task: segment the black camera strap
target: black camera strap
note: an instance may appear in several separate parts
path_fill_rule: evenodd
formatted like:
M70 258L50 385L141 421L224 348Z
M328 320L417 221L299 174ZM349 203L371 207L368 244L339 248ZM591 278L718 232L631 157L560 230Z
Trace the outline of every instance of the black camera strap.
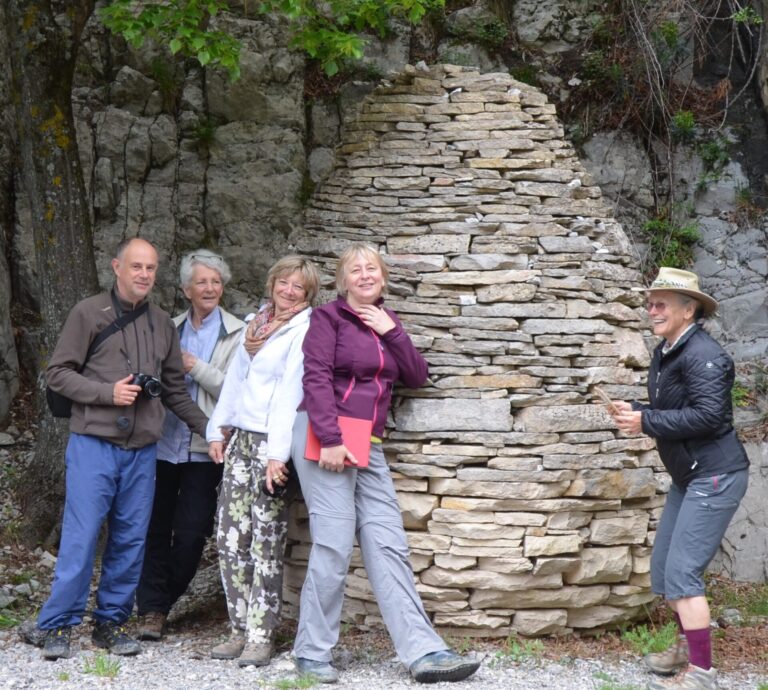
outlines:
M146 302L139 307L128 312L123 312L112 322L99 332L90 344L82 365L78 368L78 372L82 372L96 348L113 335L148 311L150 302ZM68 398L54 391L46 385L46 401L54 417L63 418L70 418L72 401Z
M84 368L85 364L99 345L113 335L148 311L149 306L149 302L145 301L141 306L128 312L124 312L111 323L98 333L90 345L81 369Z

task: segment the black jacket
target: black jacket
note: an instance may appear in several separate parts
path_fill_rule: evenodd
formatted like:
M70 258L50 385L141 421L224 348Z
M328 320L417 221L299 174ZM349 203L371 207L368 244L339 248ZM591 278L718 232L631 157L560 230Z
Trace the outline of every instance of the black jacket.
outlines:
M649 372L648 383L649 405L633 402L633 408L642 410L642 431L656 440L657 448L663 463L676 485L683 489L693 478L735 471L748 467L749 460L733 429L731 391L735 377L733 361L720 345L696 324L681 337L672 350L662 356L663 342L655 349Z

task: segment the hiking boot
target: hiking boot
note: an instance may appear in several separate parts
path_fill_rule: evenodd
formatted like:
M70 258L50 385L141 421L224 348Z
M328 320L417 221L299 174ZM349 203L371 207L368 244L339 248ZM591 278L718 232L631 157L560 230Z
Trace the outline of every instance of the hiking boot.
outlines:
M263 666L268 664L271 658L273 650L272 644L268 643L257 643L247 642L238 659L238 666L242 667L249 666Z
M644 658L644 662L646 666L650 671L659 675L672 675L685 668L689 662L689 657L687 640L683 637L679 637L676 643L667 649L661 652L647 654Z
M95 645L102 648L106 648L109 652L116 655L129 656L138 654L142 651L139 643L128 634L124 626L111 621L104 621L95 623L92 635L92 640Z
M673 679L662 680L660 679L656 680L649 685L649 690L717 690L718 686L717 679L717 671L713 668L706 670L693 665L689 665L684 673L679 674Z
M20 624L18 628L18 633L22 640L26 643L34 646L40 648L44 646L48 630L40 629L34 620L27 620Z
M326 684L330 684L338 682L339 676L338 672L330 663L326 662L316 661L309 659L297 657L295 662L297 673L301 676L309 677L320 683Z
M424 683L451 682L463 680L473 674L480 667L480 661L462 656L451 650L443 650L424 655L411 664L410 669L411 675L417 682Z
M162 639L167 618L167 615L161 612L152 611L138 617L138 639L143 640L152 640L156 641Z
M216 659L231 660L239 657L243 651L245 644L245 635L241 632L237 632L231 634L227 640L214 647L211 651L211 658Z
M68 658L70 655L70 642L71 626L64 626L47 630L42 653L43 658L50 660L56 660L60 658Z

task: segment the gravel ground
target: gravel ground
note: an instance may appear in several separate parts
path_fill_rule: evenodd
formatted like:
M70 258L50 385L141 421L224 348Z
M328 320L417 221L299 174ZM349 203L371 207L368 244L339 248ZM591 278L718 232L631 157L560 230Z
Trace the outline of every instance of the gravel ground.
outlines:
M94 688L117 690L183 689L208 690L307 687L295 684L296 678L287 648L279 653L268 667L240 669L234 661L215 661L207 657L209 648L218 641L226 628L218 624L214 635L210 626L191 637L188 631L168 634L160 643L143 643L143 654L130 658L106 657L119 662L119 670L114 678L100 677L86 670L98 655L104 655L90 643L90 626L84 624L73 636L73 657L52 662L43 660L38 649L20 642L15 629L0 631L0 685L3 689L40 688L62 690ZM575 690L638 690L646 688L651 676L645 672L638 658L608 660L562 658L557 660L545 658L529 659L516 663L490 648L476 653L483 658L481 669L471 678L458 684L442 683L431 686L436 688L514 690L554 689ZM374 652L367 651L365 635L354 637L354 647L342 647L335 661L341 672L340 688L391 689L422 687L412 681L404 668L394 657L378 648ZM757 671L724 673L720 677L720 690L756 690L761 683L768 683L768 674Z

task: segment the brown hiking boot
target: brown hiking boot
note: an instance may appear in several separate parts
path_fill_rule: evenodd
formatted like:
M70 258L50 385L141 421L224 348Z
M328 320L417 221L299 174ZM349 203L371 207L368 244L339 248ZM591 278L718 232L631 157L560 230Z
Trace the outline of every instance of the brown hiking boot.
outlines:
M141 640L160 640L163 636L167 617L164 613L152 611L138 617L138 630L137 637Z
M271 658L273 650L273 646L269 643L258 643L248 642L245 646L238 659L238 666L242 667L249 666L263 666L268 664Z
M672 675L676 673L687 666L689 662L689 657L687 640L683 637L679 637L676 643L663 652L649 654L644 657L644 661L647 668L654 673L661 675Z
M229 660L237 658L241 655L245 646L245 637L243 632L233 632L227 640L214 647L211 651L211 658Z

